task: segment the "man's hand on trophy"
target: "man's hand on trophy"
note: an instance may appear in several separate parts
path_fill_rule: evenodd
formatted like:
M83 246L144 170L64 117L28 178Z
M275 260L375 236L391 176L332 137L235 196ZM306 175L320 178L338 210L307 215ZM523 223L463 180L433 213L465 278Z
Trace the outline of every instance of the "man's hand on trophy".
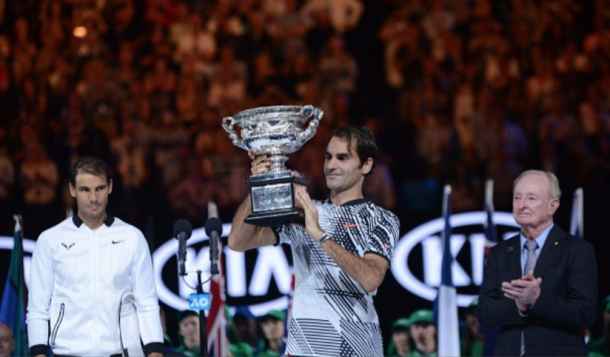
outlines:
M306 177L301 173L297 171L291 170L291 174L293 177L304 178Z
M266 154L257 156L252 152L250 150L248 153L249 157L253 160L251 164L251 171L252 175L263 174L269 172L271 166L271 162L269 159L269 155Z
M304 210L305 214L305 229L308 234L316 241L320 239L324 234L324 232L321 228L319 224L318 211L306 190L306 186L295 185L296 195L297 204L301 206Z

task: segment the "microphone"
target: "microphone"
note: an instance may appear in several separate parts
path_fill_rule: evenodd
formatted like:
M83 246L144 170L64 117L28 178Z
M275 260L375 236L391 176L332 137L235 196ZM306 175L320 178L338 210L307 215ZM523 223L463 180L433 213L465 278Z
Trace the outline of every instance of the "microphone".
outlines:
M179 271L179 275L183 276L187 275L185 267L186 255L186 241L191 237L192 231L192 225L188 220L184 219L180 219L174 223L173 233L174 237L179 240L178 255Z
M219 237L222 232L222 224L220 220L216 217L212 217L207 220L205 226L205 230L210 240L210 259L211 263L210 268L210 272L212 275L219 274L218 262L219 252Z

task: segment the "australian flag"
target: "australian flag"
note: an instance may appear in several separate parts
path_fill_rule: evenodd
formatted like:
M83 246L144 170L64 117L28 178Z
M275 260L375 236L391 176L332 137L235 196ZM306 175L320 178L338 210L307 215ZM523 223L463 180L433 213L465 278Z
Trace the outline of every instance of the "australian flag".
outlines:
M210 293L212 297L210 309L207 318L207 322L208 356L215 357L222 357L227 356L227 343L226 328L227 324L225 310L225 302L226 300L224 286L224 276L222 247L219 241L219 273L212 278L210 285Z

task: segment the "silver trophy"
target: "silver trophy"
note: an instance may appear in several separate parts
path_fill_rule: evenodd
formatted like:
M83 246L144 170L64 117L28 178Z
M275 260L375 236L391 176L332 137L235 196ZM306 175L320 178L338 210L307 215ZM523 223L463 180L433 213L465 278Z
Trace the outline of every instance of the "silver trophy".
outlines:
M228 133L234 145L241 148L252 152L256 155L269 154L272 165L268 173L250 176L250 180L246 183L250 187L252 207L252 213L245 219L246 223L265 227L276 226L296 222L304 222L303 209L296 207L294 185L307 185L308 181L297 177L293 177L285 165L288 155L297 151L309 140L314 136L323 114L322 110L311 105L301 106L277 106L261 107L242 111L233 117L225 117L222 122L222 126ZM242 128L239 133L234 129L235 125Z

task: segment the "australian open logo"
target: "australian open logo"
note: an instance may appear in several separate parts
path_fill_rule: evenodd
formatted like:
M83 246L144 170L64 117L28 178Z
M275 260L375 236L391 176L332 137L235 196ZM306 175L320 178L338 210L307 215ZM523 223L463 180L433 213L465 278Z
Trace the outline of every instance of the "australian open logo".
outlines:
M397 282L410 292L426 300L433 301L437 295L437 289L441 284L442 242L442 232L445 226L443 217L421 224L405 234L397 243L392 262L392 273ZM450 247L452 255L455 259L452 268L452 279L458 293L457 298L458 305L465 307L477 296L482 283L486 248L489 244L483 232L487 216L485 211L455 214L450 217L452 232L450 239ZM511 213L497 212L492 216L501 240L516 234L519 229Z

